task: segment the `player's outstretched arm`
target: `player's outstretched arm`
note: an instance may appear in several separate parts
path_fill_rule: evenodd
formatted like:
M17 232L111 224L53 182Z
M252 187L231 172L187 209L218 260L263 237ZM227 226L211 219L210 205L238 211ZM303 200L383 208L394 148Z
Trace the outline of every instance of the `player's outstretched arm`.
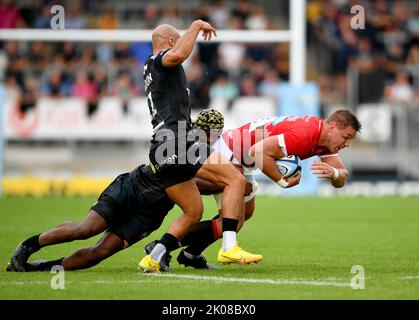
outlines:
M338 155L334 156L330 156L321 158L321 161L314 161L311 166L311 169L315 175L319 178L324 178L329 179L330 183L336 188L340 188L345 185L346 179L349 174L348 170L346 169L342 160Z
M294 186L298 184L302 176L299 174L293 177L287 178L283 178L277 167L276 160L285 156L283 152L278 143L278 136L272 136L264 139L260 141L254 145L249 149L249 155L255 162L256 167L258 167L261 171L275 182L277 182L281 180L285 181L286 186L283 187L289 188Z
M168 51L164 56L162 60L163 67L174 67L180 64L188 58L192 51L200 31L203 31L203 35L204 39L209 41L214 34L216 37L216 30L208 23L201 20L195 20L191 25L187 31L179 38L171 50Z

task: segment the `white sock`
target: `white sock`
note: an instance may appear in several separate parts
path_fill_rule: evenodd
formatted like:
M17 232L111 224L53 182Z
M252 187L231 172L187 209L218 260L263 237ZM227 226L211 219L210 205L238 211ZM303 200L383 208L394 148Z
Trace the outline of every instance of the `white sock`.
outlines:
M236 232L232 231L225 231L223 232L222 247L223 251L226 251L230 249L236 245Z
M156 245L150 253L150 257L151 256L153 261L156 262L160 262L160 261L162 257L166 252L166 248L163 244L159 243L156 244Z

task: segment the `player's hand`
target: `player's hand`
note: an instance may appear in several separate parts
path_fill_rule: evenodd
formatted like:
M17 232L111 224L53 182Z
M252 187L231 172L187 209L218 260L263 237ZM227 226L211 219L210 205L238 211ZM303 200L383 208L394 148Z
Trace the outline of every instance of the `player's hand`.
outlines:
M294 186L298 185L301 179L301 172L298 172L297 174L291 177L285 178L283 178L288 184L286 188L290 188Z
M313 174L319 178L323 178L332 179L334 176L335 172L333 168L328 164L324 162L320 161L314 161L311 165L310 169L312 170Z
M206 22L201 20L201 22L200 31L201 29L203 33L202 34L204 38L205 41L207 41L211 40L212 36L217 36L215 28L210 25L210 24Z

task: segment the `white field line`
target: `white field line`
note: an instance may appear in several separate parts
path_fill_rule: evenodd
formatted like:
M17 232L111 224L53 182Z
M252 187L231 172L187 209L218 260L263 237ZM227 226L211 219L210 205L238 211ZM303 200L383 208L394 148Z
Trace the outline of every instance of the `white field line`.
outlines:
M156 274L147 274L150 276L166 278L172 278L189 279L197 281L227 282L246 283L258 283L262 284L285 285L300 285L323 286L350 287L350 283L346 283L327 281L305 280L299 279L293 279L295 280L287 279L267 279L245 278L233 278L227 277L205 276L191 275L169 274L164 274L158 273Z
M419 279L419 275L414 275L416 276L406 276L399 278L402 280L406 280Z
M101 284L110 285L120 285L129 284L152 283L172 283L187 282L191 281L168 280L157 280L147 279L145 280L102 280L84 281L66 280L65 284L74 283L85 285ZM14 286L37 285L50 285L50 278L45 280L25 280L17 281L19 280L7 281L0 281L0 286Z
M134 280L104 280L82 281L67 280L66 283L70 283L75 282L86 285L94 284L117 285L129 284L146 283L175 283L197 281L218 282L253 283L277 285L300 285L323 286L350 287L350 283L343 283L327 281L322 281L298 279L280 279L276 280L272 279L236 278L207 276L188 275L170 274L162 274L140 274L146 276L151 276L154 278L162 278L161 280L148 278L150 279ZM15 281L0 281L0 286L13 286L36 285L48 285L50 280L25 280L19 281L13 280Z

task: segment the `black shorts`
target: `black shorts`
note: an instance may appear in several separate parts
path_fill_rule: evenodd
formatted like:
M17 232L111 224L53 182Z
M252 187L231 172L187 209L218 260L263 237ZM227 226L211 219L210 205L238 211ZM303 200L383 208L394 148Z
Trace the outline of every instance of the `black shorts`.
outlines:
M154 176L159 185L164 189L177 184L193 179L198 171L209 156L213 150L206 144L198 142L189 142L186 146L186 151L176 152L177 146L174 149L172 153L162 154L158 150L159 147L155 147L150 149L149 157L150 161L150 166L154 174Z
M162 198L157 203L151 203L136 186L133 182L129 172L118 176L101 194L96 204L90 209L95 211L105 219L108 225L108 230L127 242L131 245L144 238L159 228L168 212L173 208L174 204L167 196Z

